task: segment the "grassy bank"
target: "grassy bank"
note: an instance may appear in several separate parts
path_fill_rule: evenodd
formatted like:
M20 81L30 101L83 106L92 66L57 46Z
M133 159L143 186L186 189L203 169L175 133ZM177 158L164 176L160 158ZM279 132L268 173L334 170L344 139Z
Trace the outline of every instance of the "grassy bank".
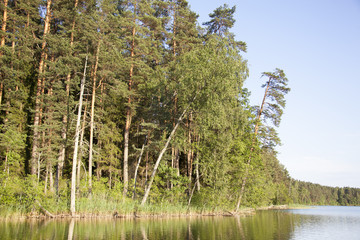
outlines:
M130 199L111 200L94 195L91 197L83 197L78 199L76 205L77 213L77 217L87 218L102 217L116 217L120 218L143 217L154 217L177 216L211 216L232 215L231 210L218 207L209 207L189 206L179 203L171 203L166 201L159 203L151 203L141 206L138 202ZM35 199L32 205L26 204L22 204L14 206L0 206L0 218L4 219L19 218L33 218L48 217L52 216L58 218L71 217L67 201L60 199L46 198L48 199L42 199L41 203ZM255 210L251 208L241 208L238 214L241 215L249 215L254 214Z

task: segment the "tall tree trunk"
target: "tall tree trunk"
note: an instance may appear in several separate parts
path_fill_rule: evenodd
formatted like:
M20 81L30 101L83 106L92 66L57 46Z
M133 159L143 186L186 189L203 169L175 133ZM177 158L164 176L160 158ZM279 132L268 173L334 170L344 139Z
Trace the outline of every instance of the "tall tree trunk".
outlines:
M134 62L134 58L135 54L134 52L135 48L136 22L135 11L136 13L136 5L135 3L134 10L134 20L133 24L134 24L132 31L132 38L131 51L130 55L131 59L130 58L131 63L129 77L128 89L129 91L128 104L126 114L126 118L124 134L124 161L123 176L124 186L123 195L126 196L128 189L128 157L129 139L129 135L132 117L131 108L130 103L131 105L131 93L133 80Z
M53 163L51 162L49 163L50 167L49 165L50 170L49 175L49 189L52 194L54 191L54 185L53 170Z
M46 168L45 176L44 191L45 196L47 193L48 177L49 175L49 161L47 161Z
M88 56L86 56L84 71L82 81L81 79L81 84L80 95L78 111L76 127L74 149L73 160L72 164L73 164L72 168L71 189L71 197L70 210L73 217L75 214L75 208L76 188L76 173L77 167L76 169L77 163L78 148L79 142L80 128L82 107L83 97L85 85L86 73L87 66Z
M145 193L141 203L142 207L143 206L147 200L148 196L150 192L151 187L156 174L157 169L159 165L163 155L167 149L167 148L169 144L179 125L188 109L189 109L190 105L183 111L183 112L179 118L175 126L169 136L166 143L165 143L164 147L160 153L156 162L148 184L145 190Z
M196 156L195 167L196 181L197 191L200 191L200 181L199 166L199 154L198 152Z
M176 35L176 29L177 19L176 15L177 11L176 6L177 6L175 1L173 4L173 49L173 61L177 60L176 59L176 50L177 46ZM177 176L180 176L179 161L179 150L175 147L173 145L172 150L172 167L176 169ZM177 94L174 98L173 123L173 128L176 124L176 117L175 117L177 114Z
M49 188L52 193L53 188L52 173L52 160L48 158L47 157L46 170L46 175L45 192L46 195L47 190L48 180L49 182ZM49 137L47 145L48 156L52 153L51 152L51 148L52 140L50 136L52 136L52 129L51 126L48 130L48 135ZM47 110L48 116L48 120L49 124L52 124L53 120L53 111L48 109ZM48 93L48 97L52 96L53 92L52 86L51 88L50 86ZM54 58L52 58L52 63L54 60Z
M245 173L242 182L242 184L239 197L235 211L236 214L239 210L244 192L245 190L245 186L247 181L249 170L250 165L252 158L252 154L254 150L254 146L256 141L256 137L258 132L260 121L261 114L262 114L265 103L266 98L270 85L270 81L271 81L270 79L267 83L267 86L264 95L262 103L257 116L255 128L254 135L251 148L250 150L250 154L247 162L246 165Z
M63 168L65 159L66 144L67 140L68 125L68 121L70 110L69 102L70 92L70 87L71 73L70 71L67 75L66 80L66 86L67 106L67 111L63 116L62 122L63 124L61 132L62 142L61 147L60 145L59 153L57 169L57 174L56 178L59 179L62 175ZM70 37L70 44L71 52L72 54L72 50L74 41L74 34L76 22L76 18L75 16L72 23L72 27ZM74 10L77 11L78 1L79 0L75 0L74 6Z
M149 167L149 153L150 152L146 151L145 160L145 182L147 183L148 179L148 175L149 169L148 171Z
M8 158L8 153L9 155L8 151L9 152L8 148L7 148L5 156L4 168L4 172L7 173L7 177L9 177L9 173Z
M6 32L7 25L8 11L7 7L8 5L8 0L3 0L4 7L3 16L2 27L1 27L3 34L1 38L0 45L2 48L5 44Z
M192 182L192 157L193 157L191 144L192 144L191 124L192 120L192 112L189 113L188 124L188 145L187 162L187 168L189 183L188 193L190 194L191 190Z
M86 121L87 107L87 98L86 100L84 110L82 125L81 130L80 141L79 145L80 143L79 149L80 147L80 155L78 159L77 170L77 176L76 187L78 195L80 193L79 188L80 190L81 171L81 167L83 155L84 150L83 147L85 128Z
M8 11L7 13L8 0L3 0L4 8L3 14L3 18L1 30L2 30L2 35L0 43L0 46L1 48L5 46L6 31L7 23L7 17ZM3 88L3 79L1 79L0 82L0 107L2 102ZM0 59L2 56L2 51L0 51Z
M39 156L38 150L39 140L39 129L38 129L40 122L40 110L41 106L40 101L41 101L42 79L42 75L44 71L44 62L46 54L45 52L45 48L47 43L46 39L46 35L49 33L50 29L51 12L51 8L52 0L47 0L46 14L44 28L43 39L41 49L41 54L38 71L37 86L35 102L35 111L33 137L33 142L31 162L31 174L35 175L36 173L36 162Z
M139 158L137 163L134 175L134 184L133 195L133 199L135 199L136 195L136 187L137 177L138 169L140 165L142 157L144 150L147 140L148 136L146 136L144 143L143 143Z
M2 81L4 80L0 80L0 108L2 103L3 88L3 82ZM0 56L1 58L1 54L0 52Z
M91 117L90 124L90 130L89 149L89 169L88 167L89 175L89 189L88 189L90 196L92 192L92 175L93 155L93 145L94 125L94 113L96 94L96 89L97 73L99 57L99 51L101 43L101 41L99 41L97 46L95 63L93 75L93 84L92 95L91 108L91 112L90 119Z

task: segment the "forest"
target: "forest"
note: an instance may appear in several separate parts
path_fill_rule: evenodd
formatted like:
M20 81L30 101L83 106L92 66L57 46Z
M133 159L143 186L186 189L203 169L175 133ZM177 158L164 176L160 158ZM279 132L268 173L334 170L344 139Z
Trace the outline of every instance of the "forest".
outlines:
M276 131L286 104L285 96L290 90L285 73L282 69L265 69L260 79L263 83L264 93L259 106L251 106L249 101L250 91L243 86L249 75L247 61L243 56L247 49L245 42L237 40L231 29L235 22L233 15L237 7L221 6L209 14L210 21L200 24L186 0L1 0L0 99L0 214L29 213L45 208L54 213L92 213L148 211L173 212L183 209L197 211L215 211L222 209L238 212L240 208L285 204L360 205L360 189L327 187L292 179L284 166L278 161L276 147L281 143Z

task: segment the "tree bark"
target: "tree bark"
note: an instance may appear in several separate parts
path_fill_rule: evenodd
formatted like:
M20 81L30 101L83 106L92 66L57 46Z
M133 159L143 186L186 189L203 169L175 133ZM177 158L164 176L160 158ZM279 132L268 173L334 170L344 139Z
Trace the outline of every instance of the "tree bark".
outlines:
M1 27L3 34L2 38L1 36L0 46L3 47L5 44L6 33L7 23L8 13L7 8L8 4L8 0L3 0L4 7L3 16L2 27Z
M173 50L173 61L177 60L176 59L176 50L177 46L176 37L176 25L177 21L176 8L176 4L174 1L173 8ZM173 145L172 150L172 167L176 169L177 176L180 176L179 161L179 150L175 147ZM176 117L175 117L177 114L177 94L174 98L173 123L173 128L176 124Z
M97 47L96 53L94 70L93 75L93 82L92 97L91 106L90 125L90 130L89 149L89 169L88 167L89 173L88 171L89 177L89 189L88 189L90 196L92 192L92 175L93 155L93 145L94 125L94 112L96 96L96 86L97 76L96 78L97 73L99 57L99 51L101 43L101 41L99 41Z
M192 120L192 112L189 113L188 124L188 145L187 162L187 169L189 182L189 186L188 193L190 194L192 183L192 161L193 163L192 157L193 157L191 144L192 144L191 124Z
M76 172L77 168L76 167L77 163L78 147L79 143L80 127L81 118L82 106L84 90L85 85L86 73L87 66L88 56L86 56L84 71L82 81L81 79L81 84L80 95L78 111L76 127L75 138L74 150L72 166L71 190L71 198L70 209L71 213L74 217L75 214L76 186Z
M8 0L4 0L4 7L3 18L2 25L1 29L3 33L3 36L1 37L0 46L1 48L5 46L6 29L7 25L7 17L8 11L7 13ZM3 79L1 79L0 82L0 107L2 102L3 88ZM0 58L1 58L3 53L0 50Z
M42 81L42 75L44 71L44 62L46 54L45 51L46 43L47 45L46 36L50 30L51 8L52 0L47 0L46 14L44 28L43 39L41 49L42 50L39 65L38 71L37 86L35 102L35 110L34 123L33 142L31 162L31 174L34 175L36 174L36 162L38 158L39 133L39 129L38 129L40 122L40 107L41 109L40 103L41 99Z
M179 125L188 109L189 109L190 105L183 111L183 112L179 118L175 126L170 134L164 147L160 153L156 162L148 184L145 190L145 193L141 203L142 207L143 206L147 200L153 181L155 177L156 172L161 160L163 155L167 149L167 148L169 144Z
M247 162L246 165L245 173L242 182L242 184L239 197L235 211L236 214L239 210L244 192L245 191L245 187L247 180L249 171L249 167L252 159L252 154L254 150L254 146L256 141L256 137L258 132L261 114L262 114L266 99L267 95L270 85L271 79L267 82L267 86L266 88L261 106L261 107L259 110L258 115L256 121L255 130L249 157Z
M131 123L132 116L130 104L131 104L131 96L132 82L134 66L134 58L135 54L134 52L135 48L136 22L135 11L136 13L136 5L135 3L134 10L134 21L133 23L134 25L132 29L132 36L131 51L130 55L131 59L130 58L131 63L129 77L128 89L129 91L128 104L126 114L126 118L124 134L124 163L123 176L124 186L123 195L126 196L128 189L128 161L129 135Z
M134 175L134 184L133 195L133 199L135 199L136 195L136 189L137 175L138 169L140 165L142 156L144 151L144 150L147 140L148 137L146 136L144 143L143 143L139 158L137 163Z
M66 114L63 115L63 119L62 121L63 125L61 131L62 143L60 147L59 152L57 171L57 179L59 179L62 175L63 168L65 159L66 144L67 140L68 122L69 115L70 111L69 101L70 91L70 87L71 73L70 71L67 75L66 80L66 86L67 106L67 110ZM70 43L71 53L72 51L74 40L74 34L76 22L76 18L75 16L72 23L72 27L70 37ZM76 11L78 4L78 0L75 0L74 7L75 11Z
M196 156L195 167L196 181L195 183L197 187L197 191L200 191L200 182L199 178L200 180L199 167L199 154L198 152Z
M77 176L76 189L77 187L77 193L79 193L81 176L81 166L83 155L83 150L84 152L83 146L83 142L85 130L86 117L87 109L87 98L86 100L84 110L82 125L81 130L79 147L80 149L80 156L78 157Z

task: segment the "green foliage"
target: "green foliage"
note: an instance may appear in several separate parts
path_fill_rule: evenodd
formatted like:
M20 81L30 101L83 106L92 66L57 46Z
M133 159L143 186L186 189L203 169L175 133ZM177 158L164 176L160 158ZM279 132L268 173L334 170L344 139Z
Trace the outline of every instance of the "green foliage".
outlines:
M151 0L101 1L79 0L76 7L74 1L52 1L50 8L49 29L45 29L47 1L31 0L27 1L9 1L7 27L0 35L5 37L5 43L0 49L0 207L2 212L19 212L23 214L39 211L39 205L54 213L68 212L75 128L75 113L78 106L80 80L83 76L85 58L88 58L81 135L80 173L77 194L77 210L81 213L120 212L128 215L136 209L143 213L167 211L207 211L233 208L248 168L248 181L243 206L293 203L359 205L359 190L348 188L333 189L293 180L278 160L274 148L281 142L274 127L279 125L285 104L285 95L290 91L284 71L264 72L269 87L261 123L256 118L255 107L249 104L249 91L243 87L249 71L242 53L246 50L246 43L237 40L230 30L234 23L235 7L222 6L214 10L205 30L198 26L196 13L192 12L187 0ZM137 204L144 191L160 152L183 110L187 110L164 155L150 193L150 203L141 208ZM121 193L124 187L123 154L126 119L129 125L128 194L124 197ZM90 118L93 113L93 120L93 172L89 173ZM135 170L144 143L144 150L138 170L134 200L130 199L133 195ZM89 176L92 180L92 194L89 194ZM94 96L94 113L89 109ZM258 124L259 135L253 133ZM187 205L192 195L190 210ZM252 162L247 166L250 154ZM35 116L39 121L35 125Z
M233 17L234 12L235 14L236 6L231 7L230 9L227 4L224 4L224 5L215 9L213 13L209 14L209 17L212 19L208 22L204 23L205 26L208 26L208 33L211 34L216 34L221 35L227 32L229 28L230 28L234 25L235 21Z

